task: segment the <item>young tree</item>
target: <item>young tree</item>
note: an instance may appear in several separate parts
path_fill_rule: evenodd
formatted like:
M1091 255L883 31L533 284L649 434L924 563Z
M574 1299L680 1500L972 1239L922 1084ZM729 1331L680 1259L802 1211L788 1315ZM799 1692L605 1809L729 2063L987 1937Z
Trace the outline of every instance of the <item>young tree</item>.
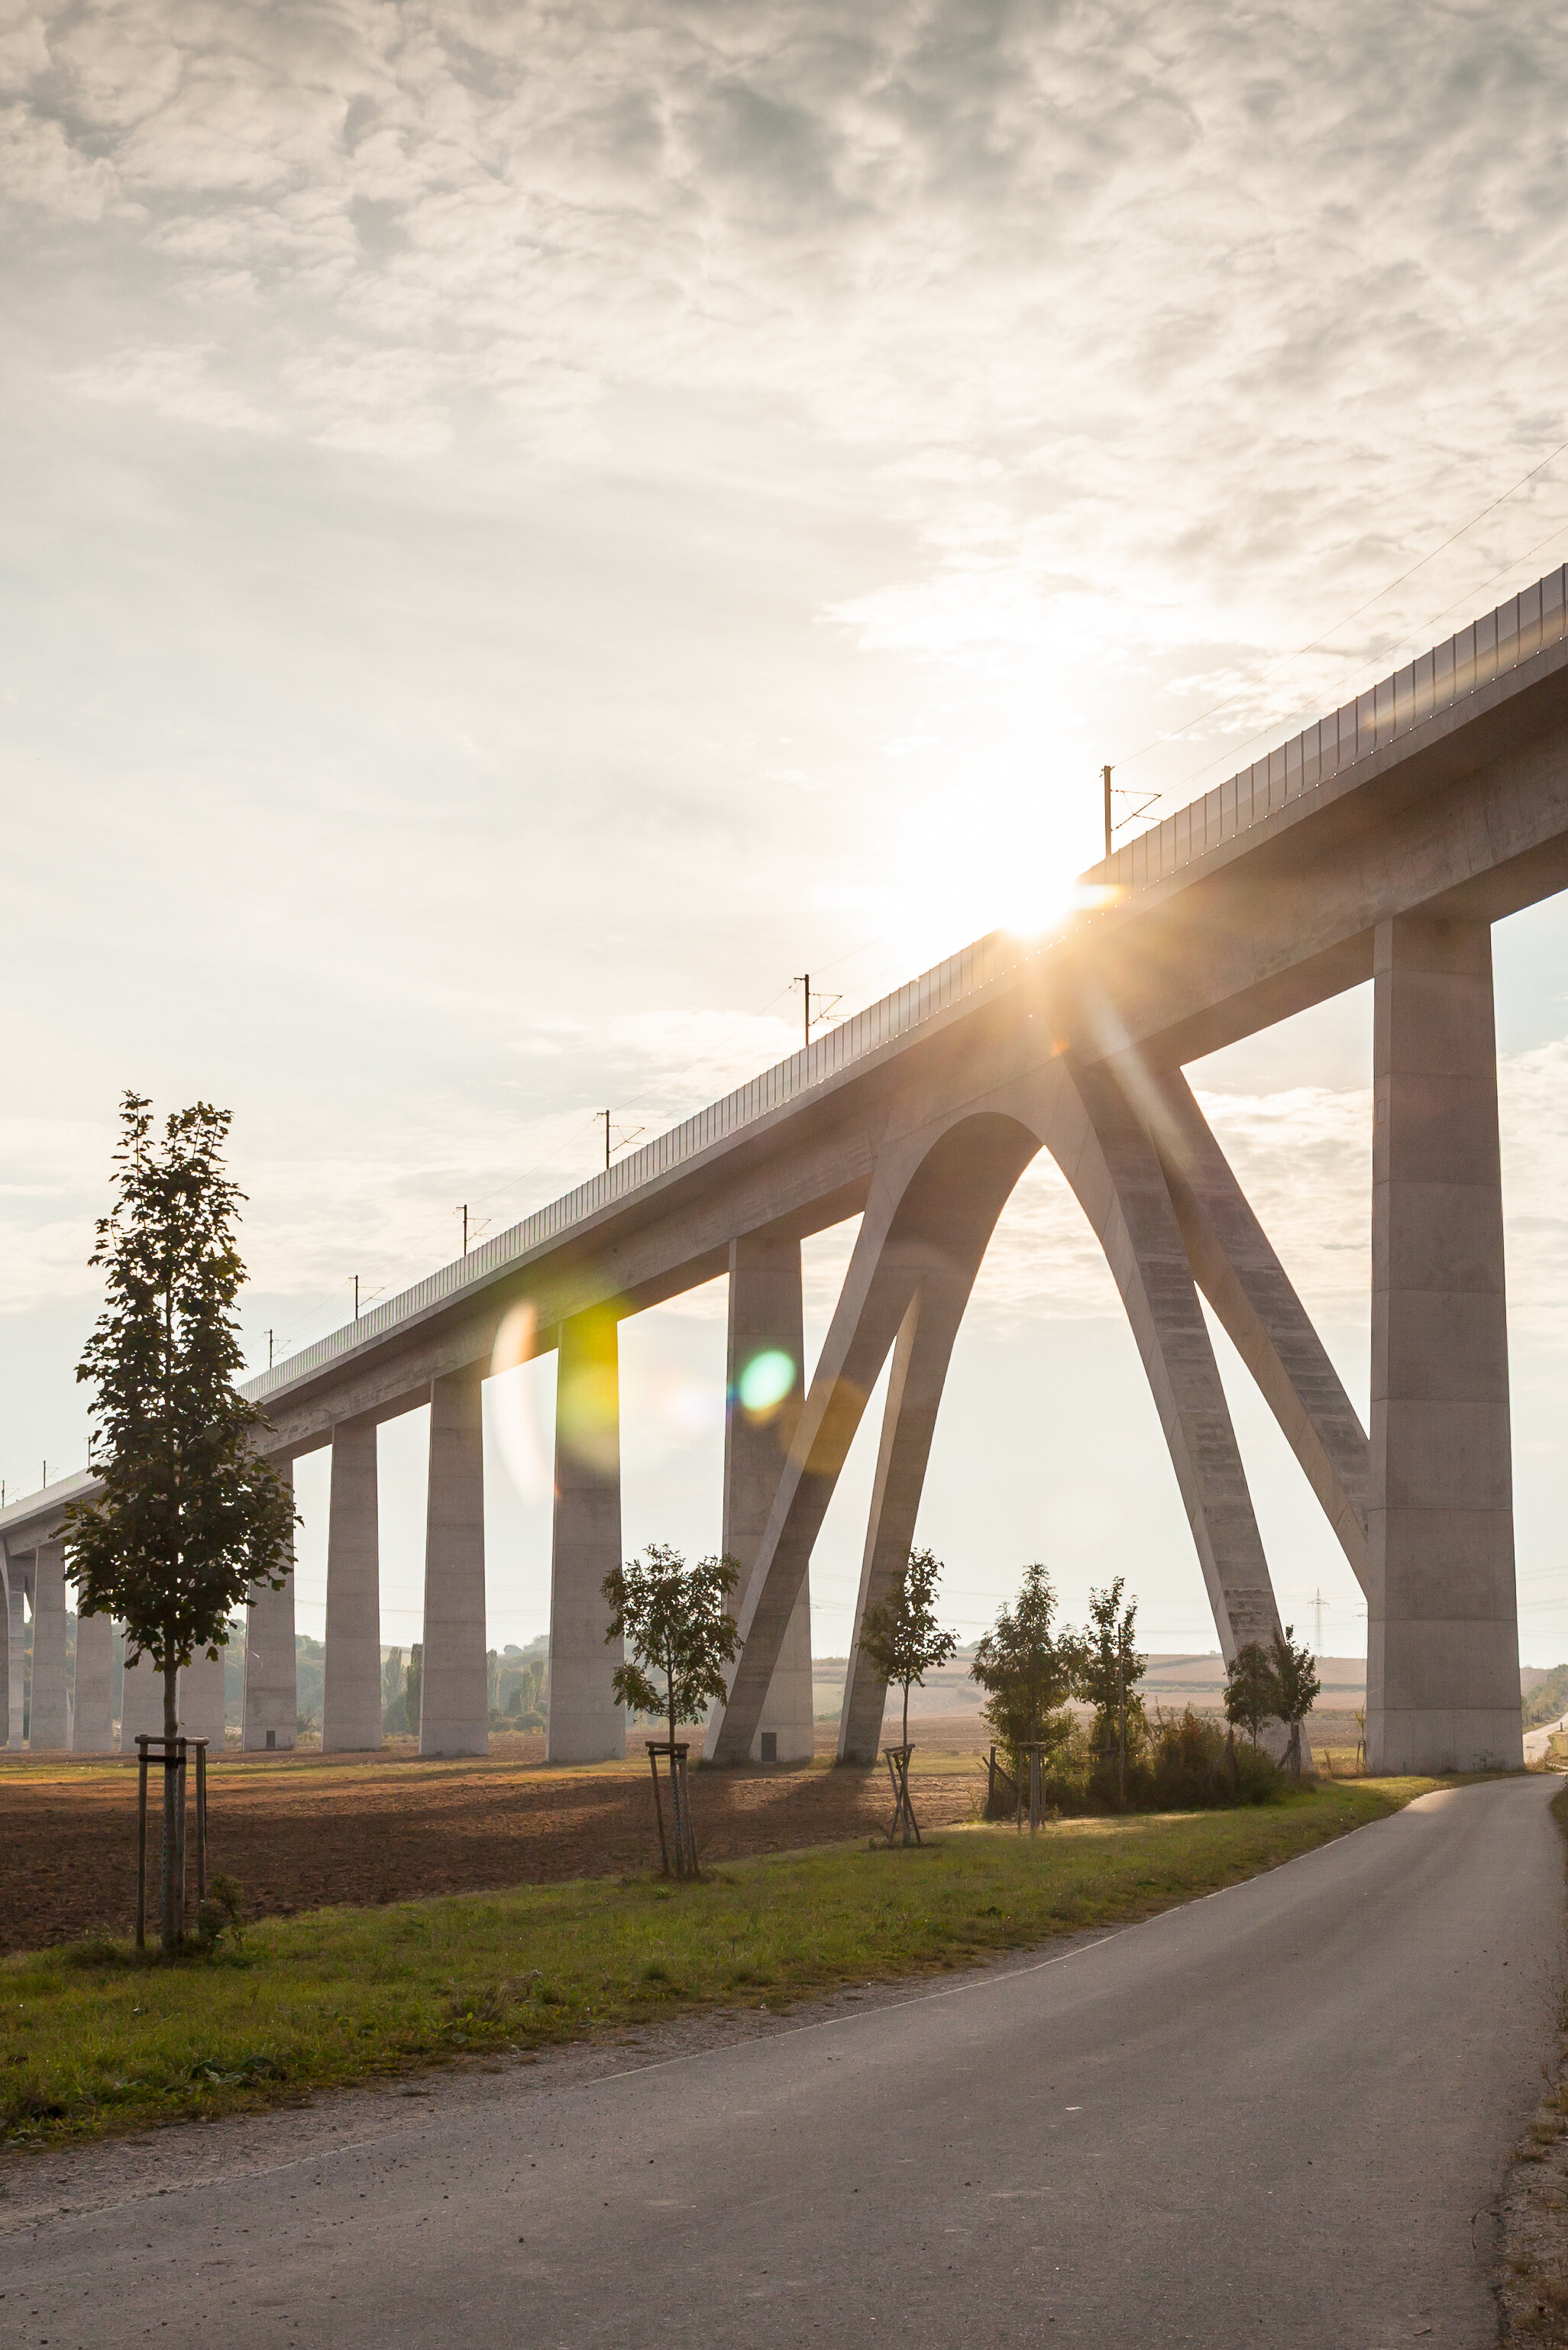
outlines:
M1293 1776L1298 1779L1302 1776L1302 1725L1322 1686L1314 1658L1304 1645L1294 1644L1293 1627L1286 1625L1282 1635L1274 1634L1272 1659L1277 1699L1274 1710L1290 1732L1287 1762Z
M1250 1642L1241 1647L1227 1668L1223 1711L1231 1728L1244 1727L1256 1748L1263 1721L1279 1714L1281 1695L1271 1655L1259 1642Z
M1079 1669L1079 1643L1070 1630L1053 1630L1057 1599L1045 1564L1037 1561L1026 1565L1017 1600L1001 1610L994 1627L980 1639L971 1669L972 1677L988 1694L982 1713L997 1738L1015 1759L1024 1746L1047 1742L1061 1732L1064 1706L1073 1691Z
M888 1597L866 1611L859 1647L885 1686L898 1685L902 1691L902 1746L909 1747L909 1699L911 1687L923 1684L925 1673L950 1661L959 1647L956 1635L938 1626L935 1608L936 1587L944 1567L929 1548L911 1551L898 1586Z
M1142 1722L1143 1706L1136 1688L1147 1669L1147 1659L1137 1650L1135 1638L1137 1600L1123 1601L1124 1578L1118 1576L1105 1592L1090 1592L1090 1620L1079 1647L1077 1693L1096 1710L1096 1742L1103 1756L1116 1760L1118 1808L1126 1809L1126 1774L1129 1726Z
M67 1565L82 1615L110 1611L124 1626L127 1661L149 1655L163 1679L164 1737L178 1734L178 1673L200 1648L215 1659L227 1639L231 1609L248 1603L257 1586L282 1587L290 1570L296 1514L290 1490L257 1449L266 1418L234 1384L244 1361L233 1309L244 1276L234 1236L241 1194L223 1166L230 1115L203 1103L168 1116L159 1138L148 1101L131 1092L123 1097L111 1211L99 1222L91 1263L105 1269L105 1304L78 1367L78 1379L92 1386L93 1463L103 1487L99 1500L72 1503L67 1510ZM171 1866L175 1838L173 1773L165 1770L162 1948L172 1951L183 1932Z
M616 1669L611 1683L618 1700L634 1711L666 1717L670 1733L670 1782L675 1810L677 1875L684 1874L688 1856L692 1873L697 1874L695 1846L684 1796L684 1773L677 1769L676 1733L680 1725L701 1723L711 1702L722 1701L728 1693L723 1667L733 1662L741 1646L739 1628L726 1604L740 1580L739 1563L728 1555L706 1558L688 1569L682 1554L672 1546L657 1543L606 1576L601 1588L611 1610L605 1638L625 1638L632 1659ZM650 1676L660 1675L662 1689Z

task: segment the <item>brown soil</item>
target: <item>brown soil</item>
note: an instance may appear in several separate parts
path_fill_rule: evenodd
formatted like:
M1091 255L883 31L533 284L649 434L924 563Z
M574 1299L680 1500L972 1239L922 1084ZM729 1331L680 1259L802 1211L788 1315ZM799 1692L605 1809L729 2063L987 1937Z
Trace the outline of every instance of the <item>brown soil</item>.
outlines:
M489 1762L426 1764L394 1750L359 1761L314 1756L234 1759L214 1766L210 1778L210 1867L240 1880L247 1914L258 1916L588 1877L643 1874L658 1864L651 1795L645 1763L548 1771L524 1751L542 1740L499 1736ZM135 1768L130 1762L45 1759L0 1765L0 1950L34 1948L100 1931L129 1933L135 1905ZM862 1838L885 1826L892 1808L885 1773L834 1769L825 1754L811 1766L692 1773L693 1805L700 1847L710 1861ZM981 1783L974 1755L937 1752L925 1723L916 1801L922 1825L941 1825L974 1817Z

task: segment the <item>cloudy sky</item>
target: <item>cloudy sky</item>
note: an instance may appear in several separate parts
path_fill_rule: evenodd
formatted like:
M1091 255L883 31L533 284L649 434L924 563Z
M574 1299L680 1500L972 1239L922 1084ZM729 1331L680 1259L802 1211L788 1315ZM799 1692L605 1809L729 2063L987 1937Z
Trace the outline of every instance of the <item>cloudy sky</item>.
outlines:
M83 1455L85 1419L70 1371L94 1306L87 1258L120 1089L229 1104L248 1217L252 1359L306 1341L455 1252L458 1204L497 1230L592 1170L599 1108L650 1133L793 1046L805 968L852 1009L996 923L1043 923L1096 847L1099 763L1171 806L1568 554L1568 38L1561 8L1435 5L814 6L805 0L630 7L89 0L0 12L5 987L0 1468L13 1493ZM1126 1572L1158 1646L1214 1645L1199 1581L1132 1346L1075 1210L1041 1168L1009 1209L959 1350L921 1530L948 1557L953 1615L973 1631L1030 1555L1050 1558L1075 1608L1091 1581ZM1567 1484L1559 1442L1568 1249L1556 1179L1568 1144L1568 918L1548 907L1498 931L1525 1657L1568 1653ZM1369 1003L1356 995L1192 1072L1358 1400L1366 1393ZM627 1536L717 1544L722 1291L649 1318L627 1337ZM1231 1357L1224 1361L1283 1606L1341 1653L1361 1645L1353 1584ZM497 1638L543 1625L545 1365L495 1402L490 1581ZM387 1638L417 1636L419 1445L417 1420L387 1436ZM843 1648L868 1462L857 1459L818 1552L819 1649ZM321 1493L306 1472L301 1620L319 1618ZM809 1310L820 1333L847 1236L812 1248Z

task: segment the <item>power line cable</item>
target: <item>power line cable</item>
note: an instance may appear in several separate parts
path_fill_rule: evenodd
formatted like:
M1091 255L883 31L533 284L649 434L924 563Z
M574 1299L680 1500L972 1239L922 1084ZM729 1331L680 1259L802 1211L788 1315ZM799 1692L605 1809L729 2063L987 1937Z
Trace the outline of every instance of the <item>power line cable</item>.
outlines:
M1568 451L1566 440L1436 546L1352 610L1293 653L1275 656L1264 666L1263 679L1283 666L1322 648L1329 639L1414 576L1492 514ZM1203 712L1155 737L1137 750L1112 762L1113 767L1124 767L1231 707L1257 686L1241 687Z
M1298 704L1294 716L1309 706L1337 708L1345 684L1370 668L1382 669L1388 661L1392 652L1400 651L1414 643L1426 642L1443 619L1469 603L1505 575L1538 555L1542 548L1563 537L1563 525L1558 525L1531 547L1515 556L1428 619L1376 654L1368 655L1341 672L1339 677L1313 705ZM1168 799L1186 791L1189 785L1203 775L1232 759L1237 751L1264 737L1274 735L1290 723L1290 717L1277 716L1231 742L1199 765L1189 770L1163 792L1151 793L1135 816L1120 819L1124 825L1160 799ZM1177 741L1185 729L1178 729L1158 740L1161 743ZM1194 726L1203 723L1201 718L1189 722ZM1283 661L1301 656L1282 656ZM1230 703L1214 705L1218 711Z

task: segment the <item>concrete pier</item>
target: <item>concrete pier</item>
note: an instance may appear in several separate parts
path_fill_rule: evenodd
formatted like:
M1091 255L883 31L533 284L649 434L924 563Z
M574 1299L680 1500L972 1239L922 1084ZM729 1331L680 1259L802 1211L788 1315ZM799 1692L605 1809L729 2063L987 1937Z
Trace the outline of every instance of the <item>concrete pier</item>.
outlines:
M21 1743L20 1706L20 1672L16 1673L15 1705L12 1699L13 1672L11 1660L14 1653L19 1669L22 1659L20 1642L23 1630L19 1569L14 1569L5 1554L0 1551L0 1730L5 1733L5 1743L14 1747ZM16 1595L16 1634L12 1631L12 1591L14 1576ZM13 1711L16 1717L13 1727Z
M730 1246L722 1550L741 1564L742 1580L732 1606L736 1608L759 1556L774 1500L804 1401L804 1336L799 1239L763 1232L733 1241ZM809 1577L807 1573L791 1615L753 1743L753 1761L809 1761L815 1748Z
M34 1752L67 1750L71 1744L67 1677L66 1596L63 1545L57 1541L41 1544L36 1555L32 1686L28 1746Z
M431 1381L420 1745L421 1757L482 1755L489 1752L485 1617L482 1381L477 1369Z
M12 1566L7 1600L8 1631L8 1744L15 1750L24 1745L24 1730L26 1669L25 1601L25 1574L20 1560Z
M224 1659L222 1653L213 1660L200 1648L180 1673L179 1698L180 1731L187 1737L206 1737L210 1754L221 1757L224 1749L225 1727Z
M1375 939L1375 1102L1367 1717L1368 1763L1375 1772L1432 1772L1521 1765L1521 1751L1503 1245L1490 925L1423 915L1380 921Z
M607 1611L601 1588L604 1576L621 1562L621 1537L618 1325L608 1314L576 1317L560 1327L556 1403L547 1752L552 1762L584 1762L622 1757L626 1752L626 1719L611 1690L611 1675L625 1655L622 1643L605 1641Z
M377 1436L373 1420L339 1422L333 1431L328 1528L322 1748L323 1752L378 1750L381 1743L381 1709Z
M292 1751L296 1742L297 1688L295 1639L295 1594L292 1572L282 1588L259 1587L246 1611L244 1716L242 1743L244 1751ZM280 1459L274 1465L292 1492L293 1461Z
M111 1713L112 1676L115 1634L112 1617L107 1612L78 1617L71 1730L71 1749L78 1752L106 1753L113 1751L113 1730Z
M128 1663L123 1677L119 1747L121 1754L135 1754L137 1735L162 1736L164 1728L162 1676L145 1654L132 1666Z

